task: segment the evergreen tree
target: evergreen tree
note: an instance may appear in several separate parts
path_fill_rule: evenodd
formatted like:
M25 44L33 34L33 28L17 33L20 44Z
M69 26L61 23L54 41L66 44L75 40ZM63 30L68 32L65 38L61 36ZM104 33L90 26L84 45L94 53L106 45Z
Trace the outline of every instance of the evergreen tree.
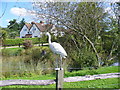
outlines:
M14 31L14 35L15 33L18 37L19 33L19 25L16 20L17 19L14 19L8 22L11 23L6 27L9 28L9 34L12 38L12 35L11 35ZM13 38L14 38L14 37L13 36Z
M20 21L19 25L20 31L22 29L25 24L25 19L24 18Z
M9 30L8 29L9 35L11 38L16 38L14 37L19 36L20 32L20 31L24 25L25 23L25 19L23 18L20 22L19 24L16 19L14 19L8 22L10 23L7 27Z

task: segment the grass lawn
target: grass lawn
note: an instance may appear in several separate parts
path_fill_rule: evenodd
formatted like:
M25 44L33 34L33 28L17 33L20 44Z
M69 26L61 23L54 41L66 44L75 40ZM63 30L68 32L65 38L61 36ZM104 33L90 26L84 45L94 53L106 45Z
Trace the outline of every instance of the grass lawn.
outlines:
M31 80L42 80L55 79L55 75L52 75L49 74L45 75L37 75L29 77L25 76L23 77L19 77L13 76L8 78L4 78L1 80L9 80L14 79L18 79Z
M77 71L69 72L65 72L65 77L74 76L80 76L91 75L100 74L111 73L115 73L119 72L119 70L120 66L111 66L109 67L102 67L97 69L89 70L88 69L84 70Z
M64 73L64 77L80 76L91 75L100 74L111 73L115 73L119 72L119 69L117 68L120 68L120 65L119 67L117 66L113 66L109 67L102 67L98 69L90 70L86 69L88 70L82 70L78 71L68 72L67 71ZM22 77L14 76L14 75L8 78L2 78L2 80L18 79L34 80L42 80L55 79L56 75L55 77L55 73L54 75L46 74L48 75L38 75L34 74L30 77L26 76Z
M114 88L118 89L120 85L118 82L119 79L120 81L120 78L109 78L107 79L103 79L91 80L87 81L73 82L65 82L63 87L66 88ZM83 70L71 72L67 72L65 73L65 77L76 76L91 75L96 74L111 73L116 73L118 72L118 68L120 67L114 66L110 67L102 67L98 69L94 70L90 71L92 70ZM44 80L51 79L55 79L55 75L52 75L49 74L45 75L37 75L30 77L13 77L15 76L8 78L4 78L3 80L17 79L21 79L36 80ZM2 88L55 88L55 84L51 84L53 85L42 86L34 85L20 85L6 86Z
M100 79L87 81L73 82L65 82L63 86L65 88L112 88L116 89L120 88L119 86L120 84L118 84L118 79L120 79L120 78L111 78L107 79ZM33 85L35 86L31 85L20 85L6 86L2 88L55 88L55 84L51 84L53 85L41 86L35 85L37 86Z

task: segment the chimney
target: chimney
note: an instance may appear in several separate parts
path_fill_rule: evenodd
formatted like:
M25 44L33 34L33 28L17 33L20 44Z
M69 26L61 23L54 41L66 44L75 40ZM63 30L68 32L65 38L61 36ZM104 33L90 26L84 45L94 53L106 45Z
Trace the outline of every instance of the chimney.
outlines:
M31 22L31 24L35 24L35 22Z
M44 24L44 22L42 21L39 22L42 24Z

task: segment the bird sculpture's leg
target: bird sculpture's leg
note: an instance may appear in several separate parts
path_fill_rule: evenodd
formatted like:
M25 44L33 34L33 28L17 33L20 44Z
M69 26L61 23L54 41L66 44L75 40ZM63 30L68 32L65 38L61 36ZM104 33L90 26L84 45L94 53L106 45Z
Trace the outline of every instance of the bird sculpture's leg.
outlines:
M60 69L62 69L62 56L60 54Z
M56 68L58 68L58 56L56 59Z

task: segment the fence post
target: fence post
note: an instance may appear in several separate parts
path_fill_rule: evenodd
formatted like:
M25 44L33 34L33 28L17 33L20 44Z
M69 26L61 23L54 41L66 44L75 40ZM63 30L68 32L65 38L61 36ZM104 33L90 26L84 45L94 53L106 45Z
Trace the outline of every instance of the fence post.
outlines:
M64 72L63 68L56 68L56 90L62 90L63 86L63 82L64 78L63 80Z
M20 44L19 42L19 46L20 48Z

